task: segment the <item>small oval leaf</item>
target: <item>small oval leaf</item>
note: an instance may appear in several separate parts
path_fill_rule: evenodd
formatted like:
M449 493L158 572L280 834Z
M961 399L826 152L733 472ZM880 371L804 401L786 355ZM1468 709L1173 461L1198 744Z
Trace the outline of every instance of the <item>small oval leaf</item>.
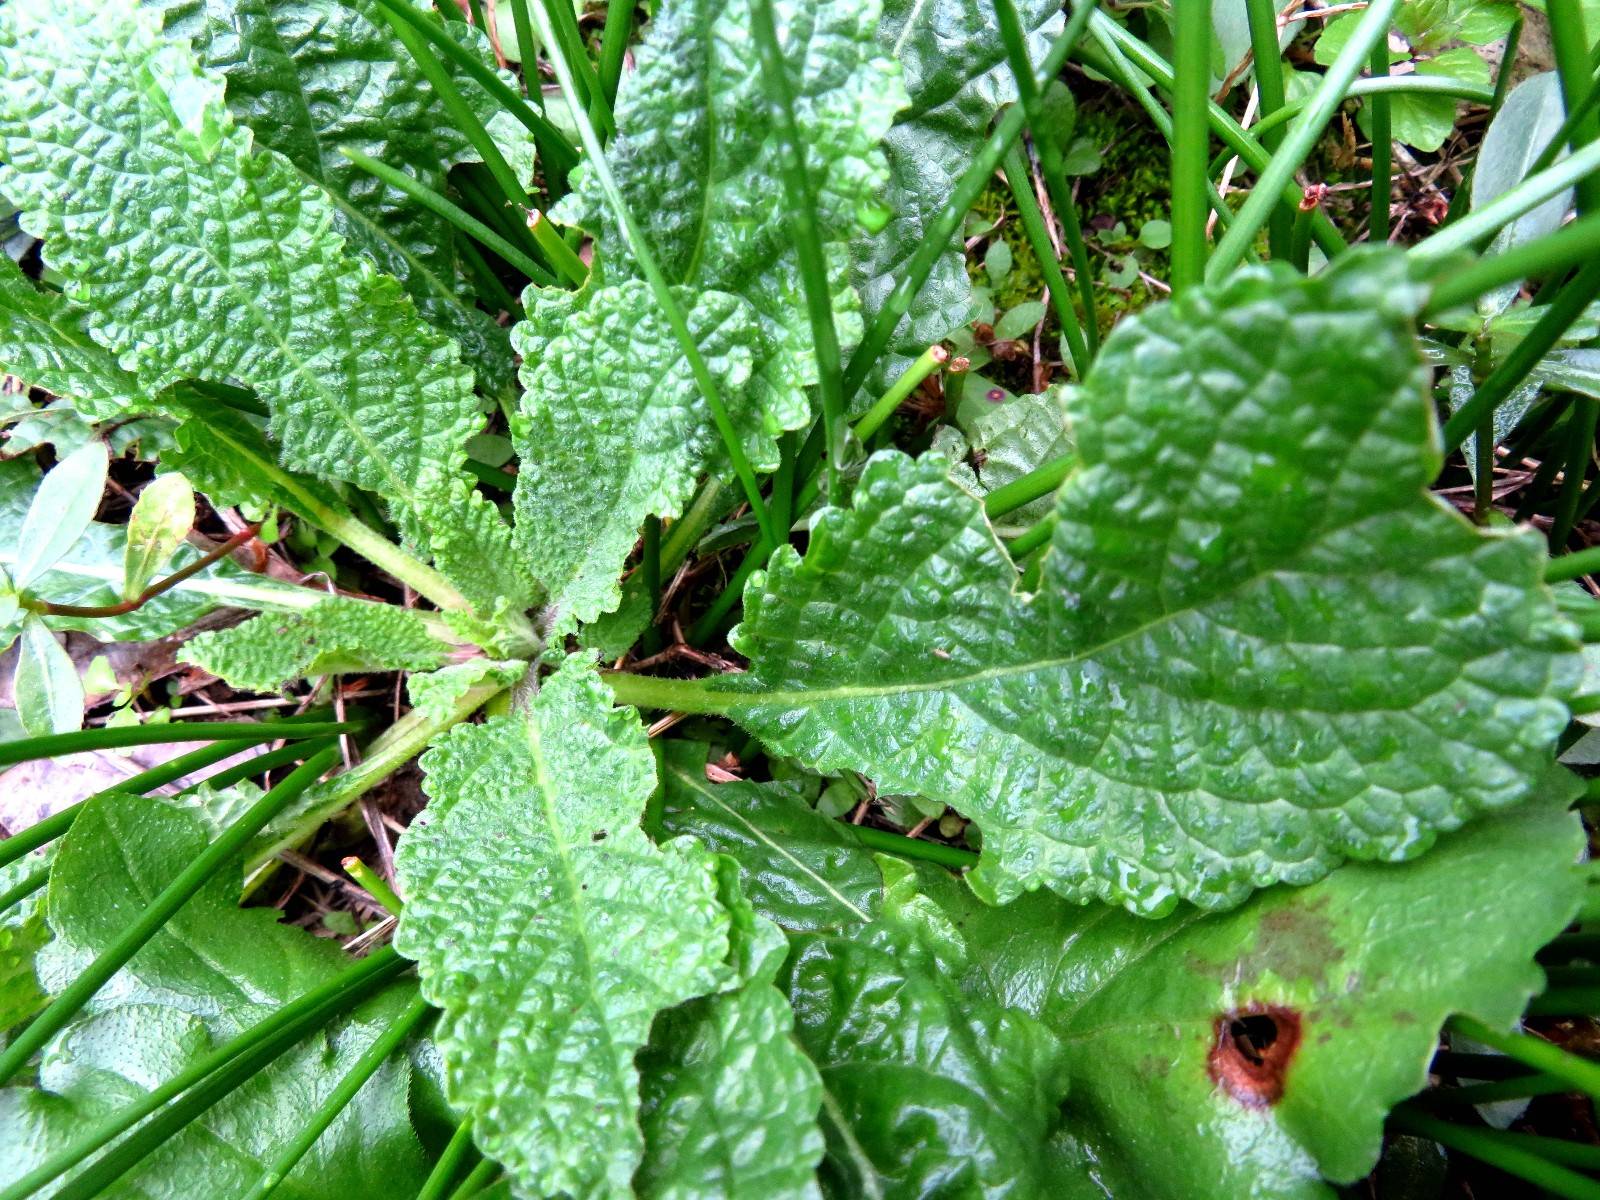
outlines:
M169 473L154 479L140 494L128 522L124 558L124 580L122 594L124 600L135 600L171 558L193 524L195 511L193 487L182 473Z
M14 683L14 702L25 729L31 737L74 731L81 728L84 704L84 693L75 665L54 634L37 615L30 615L23 623Z
M105 484L109 461L106 445L98 441L91 441L64 458L43 478L22 524L15 565L15 584L24 589L64 556L84 533L97 510Z

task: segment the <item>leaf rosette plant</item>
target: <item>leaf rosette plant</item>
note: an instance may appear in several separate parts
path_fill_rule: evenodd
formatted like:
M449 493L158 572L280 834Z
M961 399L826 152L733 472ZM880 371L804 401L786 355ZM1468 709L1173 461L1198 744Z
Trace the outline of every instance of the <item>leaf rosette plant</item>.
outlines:
M606 5L602 23L545 1L233 0L205 5L12 1L0 8L0 195L17 215L19 254L0 257L0 369L31 387L0 462L0 624L17 649L2 766L80 750L198 742L0 842L0 1196L1327 1196L1374 1170L1388 1134L1434 1140L1557 1193L1597 1194L1580 1147L1441 1117L1485 1099L1600 1090L1592 1061L1517 1028L1519 1020L1597 1012L1584 830L1593 560L1569 551L1600 407L1587 345L1596 335L1594 79L1575 3L1549 0L1558 70L1508 101L1473 50L1521 19L1491 4L1452 10L1450 33L1428 34L1423 4L1376 0L1316 37L1323 70L1287 88L1278 14L1250 0L1246 29L1182 0L1148 15L1027 1L663 0L636 29L634 5ZM1141 223L1172 295L1112 322L1077 205L1067 79L1127 94L1170 147L1171 216ZM1391 141L1443 144L1458 99L1488 103L1503 122L1484 139L1466 202L1408 249L1386 245ZM260 721L137 718L149 681L86 681L67 643L168 643L189 675L297 712ZM1356 99L1372 140L1371 247L1297 176L1343 103ZM1546 418L1569 454L1551 518L1540 529L1494 518L1496 447ZM277 918L304 876L356 893L371 926L344 946ZM1214 99L1214 47L1248 49L1249 109ZM414 759L425 804L393 831L376 801ZM1039 280L1000 320L965 252L991 238L982 278ZM350 882L317 864L371 836L379 866L348 858ZM1018 247L968 217L998 193ZM1470 518L1431 489L1469 468ZM1423 67L1392 75L1391 28ZM394 678L393 704L366 706L368 680ZM1444 80L1451 54L1472 58L1473 78Z

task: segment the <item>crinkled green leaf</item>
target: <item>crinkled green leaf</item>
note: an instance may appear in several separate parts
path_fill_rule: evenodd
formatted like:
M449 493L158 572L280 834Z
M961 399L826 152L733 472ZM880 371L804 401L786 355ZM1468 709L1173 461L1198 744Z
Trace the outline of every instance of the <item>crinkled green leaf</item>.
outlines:
M899 114L885 141L891 181L881 201L892 215L877 237L855 241L855 280L868 321L880 310L983 140L999 107L1018 98L992 5L961 0L886 0L876 38L882 52L900 63L910 103ZM892 379L914 357L971 320L972 295L958 229L898 329L878 373ZM1062 23L1061 6L1048 0L1018 0L1017 9L1027 31L1030 55L1036 62ZM856 398L860 408L871 402L871 393Z
M685 839L655 848L638 825L656 778L643 730L632 710L615 710L593 667L575 656L548 680L526 711L451 730L423 759L430 804L402 840L396 861L406 905L396 937L397 948L418 962L425 996L444 1011L437 1030L451 1101L472 1117L477 1145L503 1165L520 1190L536 1194L566 1192L576 1197L625 1195L643 1152L635 1055L645 1044L656 1012L728 985L729 918L718 900L712 855Z
M572 620L589 621L620 604L619 576L646 515L676 516L687 502L717 440L711 417L679 347L645 283L632 281L581 297L553 293L530 302L528 317L513 335L523 356L524 408L516 439L521 461L515 490L516 536L529 569L545 586L560 629ZM750 432L761 420L748 399L756 325L748 305L730 294L682 295L689 327L738 429Z
M1452 1013L1466 1013L1500 1029L1509 1027L1544 980L1532 957L1575 913L1584 885L1573 867L1584 843L1580 823L1565 807L1579 789L1561 771L1550 778L1538 803L1475 823L1415 862L1398 865L1351 864L1306 889L1273 889L1233 913L1204 915L1190 908L1160 923L1034 896L997 911L967 902L959 915L982 976L1012 1003L1034 1012L1064 1040L1070 1081L1056 1196L1164 1200L1243 1195L1270 1200L1332 1199L1319 1177L1350 1184L1369 1172L1380 1151L1384 1115L1393 1104L1425 1086L1441 1023ZM1260 1070L1224 1034L1232 1015L1269 1015L1273 1025L1255 1033Z
M253 691L277 691L289 681L308 676L366 671L431 670L444 663L450 648L438 640L418 613L392 605L367 603L336 596L324 600L302 613L267 613L228 629L205 631L187 641L179 658L223 679L233 687Z
M674 741L667 744L663 773L664 792L662 818L667 833L691 835L715 851L731 856L743 868L742 889L762 915L789 930L815 930L869 920L881 886L881 876L849 825L824 817L786 786L772 784L737 783L711 784L705 776L705 747L699 743Z
M0 73L9 81L0 101L0 189L23 208L26 227L45 240L47 261L71 281L69 294L88 308L90 335L114 349L150 392L185 376L232 377L254 387L268 404L285 466L350 481L419 509L424 470L449 470L462 460L461 445L480 425L468 372L454 344L422 321L397 283L346 252L329 199L272 150L257 149L223 103L221 79L199 67L185 45L162 39L154 16L125 0L69 0L44 11L29 5L6 6L0 20Z
M1414 298L1395 259L1386 255L1310 281L1258 269L1125 322L1105 347L1075 409L1080 467L1059 492L1053 540L1037 595L1024 595L977 502L947 479L948 464L882 453L869 463L850 511L830 510L814 520L806 558L780 548L765 579L753 579L735 646L752 659L749 673L715 677L716 704L780 752L819 770L859 769L886 791L946 802L981 825L985 852L974 885L1000 901L1042 884L1078 900L1101 896L1155 914L1183 899L1218 908L1274 881L1311 882L1345 858L1404 860L1477 813L1526 800L1548 759L1580 671L1569 628L1540 584L1544 546L1526 534L1479 531L1425 493L1439 456L1408 313Z
M372 0L158 0L169 36L189 39L201 64L225 76L227 104L237 121L252 130L260 144L279 152L308 181L325 188L335 208L335 228L353 246L405 286L425 318L455 338L488 391L510 392L513 362L505 330L468 299L458 276L450 226L441 218L355 166L339 152L348 147L404 171L435 192L443 192L450 164L475 157L465 137L446 119L431 88ZM489 120L499 106L463 72L454 80L480 119ZM445 26L492 63L483 34L460 21Z
M887 1197L1056 1195L1062 1183L1052 1173L1047 1147L1067 1091L1067 1046L1033 1017L1011 1006L980 976L962 980L971 953L957 926L916 889L915 877L904 863L883 859L884 894L877 921L845 930L794 934L783 981L794 1010L799 1038L823 1077L828 1155L822 1176L831 1195Z
M617 106L618 136L606 150L614 175L668 281L693 290L737 294L759 313L764 343L756 368L767 439L752 457L775 462L770 435L805 425L811 412L803 389L817 380L811 331L780 178L780 135L752 42L750 0L670 0L658 9L636 51L636 69L625 78ZM773 5L780 46L787 65L830 278L832 304L841 344L848 349L860 336L859 304L850 285L849 245L862 235L863 210L880 204L887 173L880 142L905 98L896 66L876 40L877 0L779 0ZM573 176L574 192L557 214L599 232L607 278L637 273L592 171L580 166Z
M338 974L350 961L332 944L280 923L273 908L238 908L238 869L217 874L97 995L86 1014L62 1031L44 1052L38 1086L0 1090L0 1182L13 1181L100 1119L169 1078L211 1048ZM389 1022L405 999L390 992L364 1005L353 1017L304 1042L206 1113L129 1173L108 1195L133 1199L241 1196ZM200 818L144 797L114 796L87 804L61 846L52 874L47 906L61 978L104 949L140 908L197 856L212 834ZM426 1169L407 1111L407 1066L396 1060L379 1069L290 1175L277 1194L304 1200L415 1193Z
M432 720L445 722L459 700L478 684L489 681L508 687L519 681L528 670L528 663L518 660L501 660L478 658L430 672L409 674L406 681L408 698L413 708L420 710Z
M0 252L0 374L13 375L56 396L71 398L77 410L102 420L139 407L142 397L135 379L119 366L114 356L93 341L86 330L86 314L62 295L35 287L8 256Z
M786 997L773 984L787 950L782 932L754 910L740 892L738 864L724 857L717 863L723 901L730 914L734 962L742 984L735 990L693 1000L657 1016L648 1046L639 1056L645 1156L632 1184L639 1197L817 1197L815 1171L825 1145L816 1121L822 1090L816 1070L792 1038L794 1019Z
M1071 452L1073 446L1068 411L1073 390L1061 385L1037 394L1023 394L1002 404L984 408L965 426L976 466L972 478L980 496L1015 481L1040 466ZM1053 502L1047 495L1003 517L1003 528L1015 535L1049 514Z

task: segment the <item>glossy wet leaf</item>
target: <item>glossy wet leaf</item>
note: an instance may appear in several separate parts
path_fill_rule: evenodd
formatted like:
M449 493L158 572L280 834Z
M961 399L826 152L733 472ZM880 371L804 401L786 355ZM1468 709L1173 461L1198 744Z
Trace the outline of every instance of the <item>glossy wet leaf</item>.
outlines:
M590 621L620 605L619 577L646 515L676 516L687 502L718 441L711 417L678 345L645 284L634 281L575 298L562 294L529 302L529 319L517 327L515 339L524 356L523 420L516 440L522 458L515 491L517 540L529 569L544 584L559 621ZM749 387L759 333L751 308L732 294L682 294L689 326L738 430L759 431L761 420Z
M12 1086L0 1092L0 1181L12 1181L102 1118L176 1073L209 1049L333 977L350 962L337 946L280 923L273 908L238 908L238 867L215 876L44 1051L37 1087ZM391 993L369 1002L353 1016L294 1048L139 1165L109 1195L145 1200L241 1195L399 1009ZM46 913L58 941L50 952L57 982L108 945L138 911L198 854L212 835L203 819L146 797L114 796L88 804L61 846L52 875ZM397 1059L380 1069L302 1161L278 1194L306 1200L383 1194L387 1190L413 1194L426 1170L407 1112L407 1066Z
M254 146L223 102L221 78L202 70L182 43L162 40L154 15L125 0L74 0L42 10L8 5L0 22L0 70L9 82L0 105L0 190L24 209L27 229L46 240L46 262L70 281L70 294L87 308L90 336L115 351L151 393L187 375L235 379L254 387L268 405L285 466L349 481L418 508L425 469L451 471L462 459L461 443L479 428L470 375L453 343L422 321L401 287L346 251L331 201L277 153Z
M1012 1003L1034 1012L1064 1040L1071 1083L1061 1140L1057 1195L1175 1200L1204 1195L1332 1200L1320 1177L1351 1184L1369 1172L1381 1149L1383 1116L1392 1105L1425 1086L1441 1023L1460 1012L1504 1030L1544 983L1532 955L1570 919L1584 887L1574 865L1583 843L1579 822L1566 808L1577 787L1562 771L1547 779L1537 804L1476 821L1412 864L1349 864L1308 889L1272 889L1230 914L1205 915L1189 908L1161 923L1034 896L997 911L967 901L959 916L983 977ZM1241 1046L1227 1014L1270 1019L1244 1028L1254 1043Z
M396 606L367 603L331 596L302 613L268 613L227 629L203 632L190 639L180 653L180 660L221 678L232 686L249 691L278 691L291 681L309 676L365 671L428 670L441 666L449 652L416 612Z
M1256 270L1123 323L1105 347L1074 411L1081 466L1058 493L1055 530L1037 596L1024 596L976 501L949 481L943 460L876 455L860 481L852 508L818 516L805 559L785 547L749 589L734 645L752 660L749 673L714 677L715 704L780 752L823 772L858 769L887 791L947 802L982 827L984 854L974 885L999 901L1043 884L1073 899L1104 898L1153 914L1183 898L1219 908L1275 881L1310 883L1345 858L1408 859L1475 814L1527 799L1562 728L1579 669L1569 628L1539 584L1544 547L1526 534L1478 531L1425 493L1439 456L1407 310L1412 292L1388 256L1309 281Z
M798 1037L822 1075L829 1150L823 1174L829 1194L904 1197L947 1195L990 1197L1057 1194L1063 1182L1054 1176L1047 1148L1067 1086L1067 1046L1029 1014L1013 1007L979 976L964 980L971 953L957 926L917 889L914 875L904 863L881 858L886 886L875 922L838 931L794 934L783 980L796 1016Z
M195 517L194 493L189 481L180 473L172 472L157 477L140 492L127 521L123 597L127 601L137 598L167 564L193 525Z
M617 106L618 135L606 152L619 185L670 283L740 296L758 313L763 337L755 369L769 436L804 425L812 413L804 389L817 381L811 332L780 179L779 134L750 31L750 0L672 0L657 11L636 51L636 69L624 79ZM788 69L828 270L832 306L842 346L852 346L860 334L859 304L850 286L848 246L862 235L862 211L878 205L888 175L880 142L905 99L894 63L875 37L879 9L875 0L778 0L773 6L780 45ZM573 177L574 193L557 214L597 232L606 279L637 273L591 172L580 167ZM771 461L770 441L752 457Z
M849 825L823 816L792 790L782 785L741 782L714 784L705 777L705 746L691 742L669 742L665 750L662 822L668 835L690 834L709 848L732 857L742 867L742 889L763 916L790 930L816 930L869 920L882 883L879 873Z
M107 447L96 441L85 444L46 473L36 490L16 535L16 555L11 573L16 588L24 590L64 557L85 533L98 508L104 491L109 463Z
M450 1101L472 1118L478 1146L504 1165L520 1191L595 1196L624 1195L644 1150L634 1056L649 1040L651 1021L660 1010L729 985L729 918L718 898L712 857L686 839L654 847L638 825L655 781L652 757L635 713L616 709L593 668L575 657L548 679L526 710L450 731L423 758L430 804L401 841L396 864L406 905L395 943L417 961L426 997L443 1010L436 1036L445 1060Z
M1060 385L1039 393L1018 396L998 406L986 406L965 426L977 464L972 475L980 496L1013 482L1037 468L1071 452L1073 443L1069 423L1070 389ZM1018 533L1049 514L1054 501L1048 495L1000 518L1001 526Z
M82 726L86 696L75 663L41 617L31 613L22 619L13 685L15 706L28 735L35 737L74 731Z

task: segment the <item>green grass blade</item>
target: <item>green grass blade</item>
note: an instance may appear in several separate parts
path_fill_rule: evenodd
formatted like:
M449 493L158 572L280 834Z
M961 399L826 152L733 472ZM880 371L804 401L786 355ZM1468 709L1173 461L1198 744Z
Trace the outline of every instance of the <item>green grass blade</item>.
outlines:
M246 1081L285 1050L410 967L391 947L383 947L343 971L338 977L273 1013L106 1119L93 1126L0 1192L0 1200L24 1200L184 1093L233 1064L232 1070L212 1081L205 1092L207 1108L232 1090L215 1084ZM101 1190L205 1109L194 1102L198 1097L186 1097L182 1111L188 1118L177 1124L162 1123L159 1137L147 1137L154 1124L90 1168L101 1176L75 1179L73 1187ZM111 1175L105 1165L113 1158L121 1160Z
M246 1195L246 1200L263 1200L274 1192L342 1111L352 1102L359 1091L390 1055L396 1052L429 1015L430 1010L425 1000L418 995L391 1026L385 1030L359 1058L297 1134L273 1159L258 1182Z
M632 33L635 4L635 0L608 0L606 18L602 34L598 75L601 92L607 106L614 108L627 45Z
M1089 367L1089 354L1070 291L1045 226L1043 216L1031 186L1031 178L1021 146L1014 144L1006 153L1003 164L1005 176L1026 235L1040 265L1048 293L1062 328L1074 372L1079 379L1083 378Z
M0 1085L10 1081L26 1064L139 949L143 947L213 874L226 866L271 819L294 801L338 759L339 748L329 744L267 793L215 841L131 922L121 935L69 984L0 1054Z
M0 744L0 766L10 766L21 762L87 751L189 741L232 741L240 746L283 738L305 738L333 736L358 730L360 724L322 721L296 722L189 722L93 729L16 740Z
M1361 15L1349 39L1323 77L1310 100L1286 133L1280 147L1273 153L1232 226L1222 237L1206 269L1206 279L1218 280L1235 268L1288 185L1292 186L1294 174L1321 137L1328 122L1373 49L1386 35L1400 0L1374 0Z
M953 188L951 196L927 230L923 240L906 267L905 272L866 331L845 370L843 390L846 405L856 396L938 259L1009 148L1020 135L1027 119L1022 107L1012 107L1002 117ZM1096 12L1097 0L1085 0L1075 8L1065 28L1048 50L1037 76L1047 82L1058 73Z
M1390 178L1392 152L1391 103L1387 94L1379 92L1370 96L1367 101L1372 149L1371 186L1371 212L1369 220L1369 241L1386 242L1389 238L1391 189ZM1387 77L1389 73L1389 53L1387 37L1382 37L1370 52L1370 69L1373 78Z
M830 495L838 495L838 467L844 451L844 399L842 390L841 359L832 309L826 259L816 217L816 197L794 109L794 94L779 42L771 0L751 0L752 29L761 61L763 83L778 126L781 176L789 215L788 223L799 266L818 369L818 388L823 414L826 469Z
M1470 260L1464 265L1445 275L1434 285L1424 313L1430 315L1470 302L1486 292L1521 280L1551 278L1600 254L1600 214L1590 214L1536 240L1518 245L1501 254Z
M1485 1131L1449 1123L1409 1107L1404 1107L1392 1113L1391 1122L1397 1128L1431 1139L1528 1181L1550 1193L1573 1200L1600 1200L1600 1184L1528 1150L1506 1144Z
M1251 40L1254 74L1258 91L1258 121L1254 131L1268 150L1274 150L1282 143L1281 127L1266 133L1261 127L1284 107L1286 98L1277 17L1277 5L1271 0L1245 0ZM1274 208L1268 222L1269 249L1272 259L1287 260L1293 215L1281 204Z
M546 3L537 12L540 35L545 41L555 73L569 101L590 165L661 311L680 346L698 388L709 409L752 510L765 536L776 546L779 540L755 475L742 444L732 424L718 388L688 328L685 318L612 174L598 134L586 110L578 104L579 89L571 66L552 29Z
M492 250L508 264L542 286L554 286L555 278L494 231L446 198L411 177L351 148L340 146L340 153L363 170L398 190L437 215L465 234Z
M1581 0L1548 0L1546 11L1560 85L1567 110L1573 113L1581 108L1593 78ZM1600 174L1579 180L1575 186L1578 211L1582 214L1596 211L1600 206ZM1576 124L1571 140L1575 148L1593 143L1600 132L1600 124L1592 114L1583 118Z
M1174 84L1172 96L1173 130L1171 164L1171 285L1178 294L1203 281L1207 247L1209 128L1207 114L1210 73L1209 52L1213 35L1210 0L1174 0Z
M1083 310L1087 362L1098 353L1098 324L1092 271L1073 192L1068 182L1059 148L1051 138L1036 141L1040 165L1050 200L1060 221L1073 266ZM1029 127L1037 130L1040 118L1040 89L1028 57L1025 34L1013 0L995 0L995 9L1010 68L1025 110Z

